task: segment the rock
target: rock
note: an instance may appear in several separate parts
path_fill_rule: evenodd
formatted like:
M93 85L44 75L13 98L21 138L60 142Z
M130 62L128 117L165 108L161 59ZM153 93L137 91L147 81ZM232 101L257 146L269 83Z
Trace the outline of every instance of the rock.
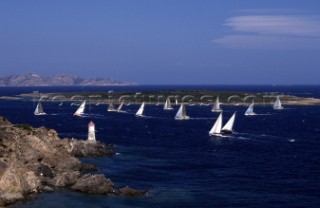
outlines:
M119 194L127 196L145 196L148 192L144 190L137 190L127 186L126 187L119 189Z
M95 171L99 170L99 167L91 164L83 164L82 163L81 168L80 170L83 171Z
M106 150L105 148L105 144L98 142L91 142L82 140L68 139L66 138L61 141L64 143L66 149L68 149L69 153L77 157L97 156L109 155L113 155L116 153L112 150Z
M114 192L114 185L111 181L110 179L105 178L105 176L101 174L93 175L89 174L85 174L70 188L73 190L91 194L104 195L109 194L113 194Z
M74 171L70 172L66 172L59 174L52 180L51 185L57 186L58 187L62 187L71 186L75 184L80 177L81 175L82 174L78 171ZM49 183L51 182L49 181L48 181Z
M54 189L48 186L41 186L40 189L41 192L54 192Z
M0 189L3 191L10 193L21 193L22 195L27 194L34 193L38 192L38 189L40 185L40 181L33 171L29 171L25 168L24 168L23 164L14 163L9 167L7 168L1 176L0 181Z
M20 200L24 199L24 195L23 197L22 193L12 193L4 192L0 191L0 207L6 206L15 202L19 200Z
M41 164L40 164L36 172L37 175L39 176L53 178L54 176L53 170L47 165Z

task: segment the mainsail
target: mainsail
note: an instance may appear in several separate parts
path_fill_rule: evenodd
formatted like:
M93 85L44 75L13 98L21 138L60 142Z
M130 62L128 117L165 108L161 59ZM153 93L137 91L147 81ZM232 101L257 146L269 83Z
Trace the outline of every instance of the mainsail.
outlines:
M217 96L215 103L211 111L214 112L221 112L222 110L220 107L219 96Z
M283 109L279 96L277 96L277 98L273 106L273 109L278 110L279 110Z
M111 100L109 105L107 111L112 112L112 111L116 111L114 107L114 102L115 101Z
M34 112L34 115L46 115L46 114L43 109L41 102L39 101Z
M173 109L171 105L170 99L168 98L167 98L165 103L164 106L164 110L172 110Z
M82 116L84 113L86 101L84 100L81 104L77 110L74 114L74 116Z
M124 104L124 101L122 101L119 106L117 110L117 112L120 112Z
M233 126L235 121L236 111L230 118L227 123L223 126L222 131L224 133L233 133Z
M254 100L250 105L246 111L244 115L249 116L256 115L253 110L254 102Z
M141 117L143 117L143 114L145 103L143 102L138 110L135 115Z
M190 118L190 117L186 115L186 109L184 103L181 103L180 107L177 113L176 114L175 119L178 120L186 120Z
M209 131L209 135L216 136L221 136L222 120L222 113L220 113L220 114L213 126L211 130Z

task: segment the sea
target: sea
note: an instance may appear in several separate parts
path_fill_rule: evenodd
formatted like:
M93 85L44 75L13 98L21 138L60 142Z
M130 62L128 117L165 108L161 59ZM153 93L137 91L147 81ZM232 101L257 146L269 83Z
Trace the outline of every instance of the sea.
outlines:
M104 174L113 181L117 189L126 186L148 191L148 195L141 197L109 196L97 196L71 191L67 189L57 189L52 193L40 193L29 199L18 203L14 206L25 208L67 208L72 207L109 208L199 207L320 207L320 106L284 105L284 110L273 110L271 105L258 105L253 108L257 115L248 117L243 116L247 106L239 105L223 105L223 124L227 121L233 113L237 112L234 128L235 134L223 137L213 137L208 134L219 114L211 111L211 106L201 105L192 105L185 107L191 119L183 121L173 119L179 106L173 105L173 111L163 111L163 105L146 105L144 118L138 118L134 115L140 105L134 103L125 105L122 113L107 112L107 105L88 104L84 118L72 116L77 107L69 102L42 102L46 116L34 116L33 112L37 103L33 100L18 101L14 100L0 100L0 115L7 117L13 123L28 123L35 127L43 126L55 129L61 138L73 138L85 140L87 136L88 124L92 120L96 126L96 139L103 142L115 144L114 150L117 155L111 156L80 158L83 162L98 165L101 169L95 173ZM304 97L320 98L320 86L197 86L139 86L115 87L0 87L0 96L10 96L37 91L41 93L50 92L95 92L128 91L139 92L159 90L209 90L263 92L274 92Z

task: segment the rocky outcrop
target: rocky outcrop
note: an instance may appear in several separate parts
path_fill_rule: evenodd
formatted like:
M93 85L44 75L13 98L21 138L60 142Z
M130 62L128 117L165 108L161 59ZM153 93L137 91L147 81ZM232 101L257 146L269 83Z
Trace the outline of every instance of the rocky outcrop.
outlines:
M129 83L118 81L113 80L109 78L104 79L100 78L92 78L88 79L80 78L79 76L57 75L50 77L42 76L38 74L32 73L28 73L26 74L13 75L2 77L0 77L0 86L115 86L136 85L133 83Z
M76 156L89 156L112 155L115 153L111 150L106 150L106 145L99 142L95 143L70 139L60 139L56 131L44 127L34 128L25 124L13 125L6 119L0 116L0 206L4 206L13 203L18 200L24 199L28 195L41 192L49 192L54 190L54 187L65 187L74 190L90 194L109 195L145 195L146 191L140 191L129 188L117 189L114 185L111 180L102 175L83 174L83 171L97 170L96 166L88 164L82 164Z

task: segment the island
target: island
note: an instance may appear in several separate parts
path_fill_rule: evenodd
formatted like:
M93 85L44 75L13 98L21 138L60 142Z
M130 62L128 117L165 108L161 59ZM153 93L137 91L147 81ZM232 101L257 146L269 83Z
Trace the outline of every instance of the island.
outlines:
M320 98L302 97L273 92L252 92L230 91L199 90L161 90L157 91L144 91L140 92L130 91L119 91L97 92L73 92L63 93L59 92L53 93L43 93L36 91L32 93L16 95L17 96L2 96L0 99L28 101L36 101L40 100L44 102L80 102L84 100L88 103L97 104L119 104L123 102L126 104L140 104L144 102L147 104L164 104L168 97L172 103L175 104L185 103L191 105L212 105L219 96L219 102L224 105L247 105L254 101L256 105L272 105L276 100L278 96L281 100L282 104L287 105L320 105Z
M12 86L10 87L17 86L126 86L137 85L136 83L130 82L117 81L109 78L83 78L76 75L74 76L62 74L58 74L53 76L44 76L39 74L33 73L27 73L25 74L21 74L5 76L0 77L0 86Z

